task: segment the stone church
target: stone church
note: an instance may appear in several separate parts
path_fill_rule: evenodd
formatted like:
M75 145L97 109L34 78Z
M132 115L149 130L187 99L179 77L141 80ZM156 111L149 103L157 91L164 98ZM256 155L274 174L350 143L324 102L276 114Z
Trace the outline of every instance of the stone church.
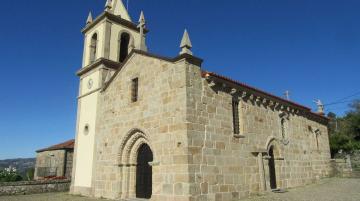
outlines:
M246 197L253 194L265 191L274 191L309 184L329 174L330 168L329 164L330 156L327 125L329 120L320 113L312 112L309 108L263 91L240 82L206 70L202 65L203 60L193 55L191 51L192 46L187 30L183 35L178 56L172 57L159 56L148 52L146 44L146 35L149 31L145 26L146 22L142 12L137 24L131 19L121 0L108 0L103 13L94 19L90 13L85 26L82 30L84 37L84 47L82 67L77 73L80 79L75 147L74 154L71 193L113 199L131 199L140 198L159 201L228 201Z

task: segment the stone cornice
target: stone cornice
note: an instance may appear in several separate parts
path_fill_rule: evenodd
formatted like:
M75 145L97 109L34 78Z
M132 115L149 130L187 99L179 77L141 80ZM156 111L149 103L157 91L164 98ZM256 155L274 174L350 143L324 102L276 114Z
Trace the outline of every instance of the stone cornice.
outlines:
M310 119L321 123L327 125L329 120L328 118L322 115L312 112L310 108L301 105L291 101L286 100L282 98L271 94L250 86L225 77L214 73L208 72L202 72L202 76L208 81L210 87L214 87L216 85L220 86L222 89L235 97L237 97L240 99L249 100L259 105L263 105L267 107L273 108L274 110L283 111L294 114L306 116Z
M100 15L92 22L86 25L87 26L80 31L84 34L89 30L92 28L102 20L105 19L107 19L114 23L116 23L124 26L134 31L139 32L140 32L140 30L137 26L137 25L132 22L128 21L124 19L119 16L113 14L106 11ZM149 32L146 28L144 31L144 33L148 33Z
M120 65L121 67L121 63L117 62L107 59L103 58L99 58L93 63L87 66L80 69L76 74L79 76L81 76L90 71L96 68L100 65L102 64L107 67L111 69L115 69L115 70L119 68Z
M178 56L174 58L173 57L173 62L175 62L179 61L183 59L185 59L188 63L193 64L197 66L201 67L203 60L199 58L189 54L182 54Z

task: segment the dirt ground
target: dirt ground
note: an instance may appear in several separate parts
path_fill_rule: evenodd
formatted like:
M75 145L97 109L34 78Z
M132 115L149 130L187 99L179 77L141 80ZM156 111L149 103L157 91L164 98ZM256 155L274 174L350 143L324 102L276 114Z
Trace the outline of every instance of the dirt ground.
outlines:
M333 178L322 180L317 184L292 189L288 189L286 193L266 193L258 196L254 196L250 198L241 200L244 201L360 201L360 179L352 179ZM46 194L25 195L13 196L4 196L0 197L0 201L105 201L102 199L98 199L75 196L68 195L67 193L50 193Z

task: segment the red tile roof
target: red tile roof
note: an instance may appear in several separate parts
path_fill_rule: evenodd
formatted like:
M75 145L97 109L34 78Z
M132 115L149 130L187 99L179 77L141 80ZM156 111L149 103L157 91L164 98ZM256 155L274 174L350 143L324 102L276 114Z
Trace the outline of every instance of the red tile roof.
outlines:
M69 150L74 149L75 140L73 139L62 143L51 146L47 148L42 149L35 151L39 153L40 152L56 150L66 150L64 149Z

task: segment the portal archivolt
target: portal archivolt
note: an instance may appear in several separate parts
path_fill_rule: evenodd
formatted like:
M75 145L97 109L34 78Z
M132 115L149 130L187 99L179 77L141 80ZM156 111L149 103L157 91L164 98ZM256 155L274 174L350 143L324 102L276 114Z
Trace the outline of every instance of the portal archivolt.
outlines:
M148 136L145 133L138 129L133 129L127 133L120 144L118 157L117 159L120 170L121 180L121 188L120 197L124 199L129 198L133 198L137 197L148 198L151 194L151 187L146 189L142 187L139 188L139 181L138 174L139 170L138 165L144 166L144 164L139 164L139 158L143 157L138 154L143 154L145 146L148 155L151 155L151 160L153 159L153 151L152 151ZM150 177L146 179L147 185L151 179L152 175L147 175ZM152 168L146 166L145 170L148 172ZM147 163L151 161L146 161ZM142 192L139 191L142 190Z

